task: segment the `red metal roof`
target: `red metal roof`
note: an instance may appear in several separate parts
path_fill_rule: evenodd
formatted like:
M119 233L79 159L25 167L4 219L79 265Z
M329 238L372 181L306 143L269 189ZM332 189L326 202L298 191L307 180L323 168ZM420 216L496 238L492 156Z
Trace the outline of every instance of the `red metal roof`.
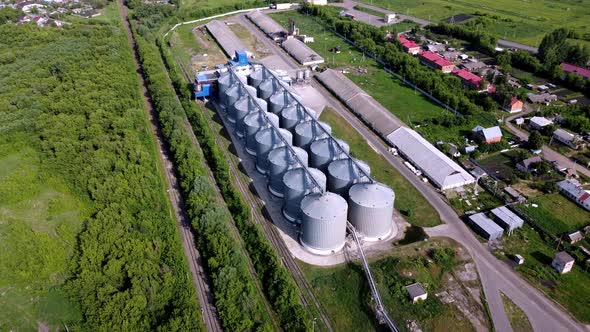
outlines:
M437 54L433 52L429 51L425 51L418 54L422 57L436 64L441 67L448 66L452 66L455 64L443 58Z
M397 38L399 40L403 47L410 49L419 47L420 46L413 41L414 40L409 40L402 35L398 35Z
M564 72L569 73L574 73L579 75L585 78L590 78L590 69L584 68L570 64L566 63L562 63L561 66Z
M583 192L585 193L581 195L579 199L582 203L583 202L590 197L590 194L586 192Z
M521 101L517 98L514 97L511 99L510 106L512 106L517 103Z
M481 84L483 80L482 78L476 75L465 69L458 69L460 70L456 70L452 71L452 74L462 79L462 80L470 82L479 87Z

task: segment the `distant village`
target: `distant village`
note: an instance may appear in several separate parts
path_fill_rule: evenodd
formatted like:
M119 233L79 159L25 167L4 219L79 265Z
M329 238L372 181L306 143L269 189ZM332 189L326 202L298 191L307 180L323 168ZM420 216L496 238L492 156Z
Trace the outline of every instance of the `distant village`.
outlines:
M18 0L16 1L0 1L0 8L4 8L8 7L21 10L23 14L16 23L21 24L34 22L39 26L54 26L59 27L70 24L64 18L70 15L85 18L93 18L101 15L100 9L104 6L100 2L84 0L30 0L22 1Z

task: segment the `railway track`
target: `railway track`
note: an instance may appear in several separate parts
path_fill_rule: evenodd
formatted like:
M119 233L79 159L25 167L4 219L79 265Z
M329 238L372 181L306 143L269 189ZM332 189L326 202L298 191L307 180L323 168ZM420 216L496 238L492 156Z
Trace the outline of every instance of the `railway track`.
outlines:
M228 150L224 148L222 150L230 166L230 171L235 180L235 183L244 198L251 207L254 222L260 225L266 237L278 252L282 262L291 272L294 279L301 292L301 301L306 307L311 305L315 307L326 330L333 331L330 321L319 301L316 297L298 265L275 227L260 211L265 205L264 201L255 195L241 177L238 163L230 154ZM209 127L215 134L216 143L220 146L225 146L224 139L217 131L212 128L210 123L208 123ZM232 141L236 146L237 138L228 129L227 133L233 137ZM199 103L203 112L205 107L201 101ZM223 119L220 120L224 122L224 129L228 123ZM216 114L221 118L220 114Z

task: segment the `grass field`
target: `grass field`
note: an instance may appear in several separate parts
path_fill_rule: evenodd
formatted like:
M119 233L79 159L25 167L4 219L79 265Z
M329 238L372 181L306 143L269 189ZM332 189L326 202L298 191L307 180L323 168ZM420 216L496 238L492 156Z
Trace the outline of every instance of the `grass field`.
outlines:
M510 236L502 237L503 250L494 252L500 259L508 259L508 255L519 254L525 258L525 263L515 269L529 280L530 284L540 289L547 294L547 297L561 304L580 321L586 324L590 323L590 274L584 271L583 262L576 262L572 271L562 276L549 266L556 252L554 244L545 242L530 226L526 225L521 229L517 230Z
M375 151L350 124L331 109L327 108L321 114L320 119L328 124L332 127L334 136L345 139L349 143L352 155L367 162L371 166L372 175L379 181L391 186L396 193L396 197L395 206L405 217L411 224L424 227L430 227L435 226L441 223L440 219L436 211L412 185L388 163L386 159Z
M519 307L509 298L505 295L501 293L502 300L504 305L504 308L509 319L514 332L533 332L533 329L526 315L523 310Z
M587 32L590 27L590 2L586 1L567 0L525 1L501 0L480 0L476 1L456 0L451 1L443 0L425 0L421 1L407 0L362 0L369 3L404 14L434 21L441 21L453 15L464 14L484 13L498 16L487 29L499 38L511 40L535 46L539 44L545 34L559 27L566 27L571 28L581 33Z
M41 164L35 134L20 131L8 133L7 126L15 123L9 121L5 112L0 118L4 118L0 127L0 198L0 330L16 329L20 331L37 329L37 320L41 320L50 327L59 327L62 321L75 321L80 319L80 313L60 289L69 275L69 262L76 243L76 236L82 226L82 220L88 216L88 204L70 191L63 180L45 171ZM24 118L20 121L29 122L31 118Z
M444 304L433 295L444 288L446 274L441 272L441 266L435 263L426 261L426 252L431 248L449 247L449 244L441 240L431 240L398 248L391 252L389 256L371 260L371 269L380 290L380 294L389 313L402 330L406 330L405 323L409 320L416 320L421 328L426 331L474 331L473 326L453 304ZM300 263L306 277L328 313L335 331L371 331L377 328L370 300L370 290L360 266L355 264L343 265L327 268L317 267ZM403 287L392 289L392 280L396 280L400 285L408 285L415 281L420 282L427 287L429 294L428 299L424 303L412 304L408 298Z
M555 193L532 199L532 203L538 204L537 208L530 206L520 206L523 211L534 220L545 230L555 235L559 235L563 233L578 230L584 226L590 224L590 213L577 205L559 193Z

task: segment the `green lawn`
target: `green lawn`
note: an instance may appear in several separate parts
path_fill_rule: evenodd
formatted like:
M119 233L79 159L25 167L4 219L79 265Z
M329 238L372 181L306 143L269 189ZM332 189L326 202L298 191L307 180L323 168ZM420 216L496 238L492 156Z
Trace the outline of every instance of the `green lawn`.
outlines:
M411 224L424 227L430 227L435 226L441 223L439 216L435 210L417 190L399 173L389 163L383 156L376 152L358 132L345 120L328 107L321 114L320 119L328 124L332 127L334 135L345 140L349 143L352 155L367 162L370 166L372 175L379 181L388 185L393 189L396 194L395 206L405 217Z
M420 1L408 0L362 0L369 3L401 13L433 21L441 21L453 15L462 14L472 14L479 12L497 16L487 29L499 38L507 39L531 45L538 45L545 34L559 27L567 27L583 33L587 32L590 27L590 2L586 1L565 0L529 1L497 0L480 0L476 1L458 0L449 1L445 0L424 0Z
M21 132L7 133L8 114L4 113L0 118L4 118L0 127L0 173L0 330L13 330L26 331L36 329L38 319L52 327L59 327L63 321L76 321L81 318L79 311L74 304L70 302L61 289L65 281L69 276L69 265L77 240L76 236L80 229L84 218L88 217L89 211L88 203L72 192L61 178L44 170L40 161L42 157L38 151L34 134ZM22 121L31 121L25 117Z
M530 226L526 225L521 229L517 230L510 236L503 236L502 243L504 248L494 253L502 259L508 259L508 255L519 254L525 258L525 263L515 269L529 280L530 284L542 290L551 299L561 304L579 320L586 324L590 323L590 274L584 271L583 262L576 262L572 271L562 276L549 266L556 252L555 243L546 243Z
M527 206L523 205L519 206L528 216L535 220L536 223L548 232L555 235L559 235L563 233L578 230L584 226L590 224L590 213L565 197L559 193L555 193L532 199L531 203L539 204L536 208L531 205Z
M431 240L397 248L384 257L371 261L372 272L387 310L402 331L406 331L405 322L410 319L416 320L424 331L474 331L473 327L463 314L452 304L444 304L433 295L444 288L446 274L441 271L442 266L426 259L428 250L432 248L449 247L445 241ZM303 271L318 298L328 313L335 331L369 331L377 329L372 306L369 288L360 265L350 264L327 268L313 266L300 262ZM411 304L403 287L416 281L422 283L430 294L424 303Z

